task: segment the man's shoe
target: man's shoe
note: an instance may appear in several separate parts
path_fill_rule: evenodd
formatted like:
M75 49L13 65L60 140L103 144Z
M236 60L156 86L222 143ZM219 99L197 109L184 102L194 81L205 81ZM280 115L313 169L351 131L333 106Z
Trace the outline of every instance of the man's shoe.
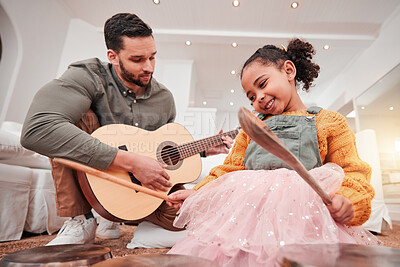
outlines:
M78 216L65 221L56 238L49 242L46 246L56 245L71 244L86 244L93 243L95 238L96 226L97 228L96 220L93 218L87 219L82 216Z
M96 231L96 235L98 238L105 239L116 239L120 237L121 236L119 227L119 223L116 223L103 218L99 216L97 217L96 217L98 224L98 226Z

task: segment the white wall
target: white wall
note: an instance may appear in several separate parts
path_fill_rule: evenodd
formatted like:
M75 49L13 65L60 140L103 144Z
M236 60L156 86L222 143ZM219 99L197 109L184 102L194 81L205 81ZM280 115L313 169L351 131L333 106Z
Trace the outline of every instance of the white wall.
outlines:
M213 108L190 108L190 93L193 92L196 78L193 60L184 60L162 59L158 58L156 61L156 66L154 76L157 80L163 84L171 91L174 96L177 112L177 114L175 122L184 126L192 135L195 141L197 140L215 135L218 133L219 129L216 120L216 115L217 109Z
M163 59L157 58L154 76L159 82L163 84L171 91L174 96L177 112L177 121L182 121L181 116L189 106L189 97L192 84L193 68L193 60L183 60ZM156 42L157 45L157 39Z
M61 75L67 69L68 65L74 62L90 58L96 57L103 61L108 61L107 56L107 49L105 44L103 32L97 28L90 24L86 22L79 19L71 19L68 29L57 72L57 77Z
M317 103L322 107L334 110L338 110L344 105L349 102L354 98L360 95L392 69L400 62L400 49L398 49L400 41L400 36L399 32L400 26L400 5L383 26L378 37L374 43L351 64L346 67L342 72L318 99Z
M379 148L380 155L382 168L388 168L386 169L396 168L400 168L400 155L398 151L396 151L395 145L395 141L398 140L399 135L400 131L400 125L397 116L385 116L385 117L373 115L369 115L360 117L360 130L368 129L372 129L376 132L377 140L377 144Z
M14 44L17 48L21 47L21 51L17 52L20 57L14 64L9 64L8 68L14 68L13 72L15 83L14 87L10 81L7 93L10 97L6 97L2 105L7 108L0 113L4 119L22 123L33 98L38 89L56 76L57 71L70 19L66 11L60 6L58 1L50 0L0 0L0 4L12 22L17 38L13 38L18 42ZM12 50L3 50L4 54L16 52ZM2 76L8 74L1 72Z
M17 77L17 73L20 67L22 55L22 48L20 38L20 36L18 36L12 21L6 12L0 4L0 34L2 38L2 57L0 63L0 125L4 119L9 106L9 101L10 101Z
M233 130L240 126L238 118L238 112L234 111L235 112L217 112L216 119L216 125L218 128L219 129L223 129L224 131L228 131Z

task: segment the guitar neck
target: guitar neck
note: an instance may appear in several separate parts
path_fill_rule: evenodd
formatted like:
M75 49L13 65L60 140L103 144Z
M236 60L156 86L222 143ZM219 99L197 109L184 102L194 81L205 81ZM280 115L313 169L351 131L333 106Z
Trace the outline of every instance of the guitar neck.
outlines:
M223 144L223 140L222 137L224 136L228 136L234 139L239 132L240 128L240 127L236 129L231 131L219 134L218 135L202 139L192 142L184 144L181 145L177 147L180 155L180 159L184 159L197 154L211 147Z

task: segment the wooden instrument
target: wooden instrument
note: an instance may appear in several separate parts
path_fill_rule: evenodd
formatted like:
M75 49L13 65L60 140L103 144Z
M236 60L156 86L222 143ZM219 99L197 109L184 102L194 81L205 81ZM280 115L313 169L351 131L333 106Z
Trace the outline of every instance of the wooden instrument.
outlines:
M233 138L238 134L239 128L231 131L195 141L185 127L176 123L169 123L154 131L147 131L133 126L121 124L111 124L99 128L92 133L93 137L108 145L153 158L166 165L166 171L170 177L172 185L188 183L197 179L201 172L201 161L199 153L209 148L223 143L222 136L229 136ZM84 194L91 206L103 217L109 220L118 222L139 220L154 212L167 197L167 193L154 191L143 187L133 174L118 170L110 170L105 172L109 174L108 178L112 177L121 179L122 181L116 182L106 178L98 179L99 173L78 172L78 179ZM136 186L140 186L145 191L150 190L157 195L145 192ZM127 186L128 183L134 186Z
M56 267L67 266L89 266L111 258L113 257L110 249L100 245L88 244L82 245L76 244L70 245L42 246L18 251L8 254L1 259L0 266L52 266Z
M354 244L339 243L335 244L291 244L283 246L278 250L277 259L279 266L352 266L375 267L382 266L389 267L400 266L400 250L395 248L379 246L374 246Z
M198 257L185 255L167 254L145 254L143 255L131 255L123 257L115 258L95 264L93 267L120 267L135 266L148 267L171 266L179 266L202 267L216 267L220 266L216 262L206 259Z
M171 200L169 200L168 196L164 193L153 190L127 181L116 176L112 175L107 172L96 169L73 161L61 158L54 158L54 162L61 164L80 171L106 180L137 191L168 201L176 203Z
M255 142L263 148L280 159L286 163L302 177L314 190L317 194L321 197L325 204L330 204L332 203L331 199L327 193L322 189L318 183L310 174L301 162L289 151L275 134L258 118L247 109L244 107L240 107L238 115L240 124L242 128L251 138Z

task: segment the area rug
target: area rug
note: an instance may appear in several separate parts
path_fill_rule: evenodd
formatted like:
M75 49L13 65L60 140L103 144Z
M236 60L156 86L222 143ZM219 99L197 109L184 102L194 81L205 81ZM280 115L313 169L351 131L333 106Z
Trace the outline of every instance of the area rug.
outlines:
M137 226L127 225L120 225L121 234L121 238L112 240L105 240L97 238L95 240L95 244L101 245L110 248L111 251L114 257L123 257L129 255L154 254L164 254L168 252L169 248L158 249L154 248L148 249L143 248L127 249L126 246L130 241ZM20 250L43 246L53 239L57 235L44 235L28 236L26 233L21 240L0 243L0 259L9 253ZM394 222L392 229L376 236L383 242L386 247L400 248L400 222Z

